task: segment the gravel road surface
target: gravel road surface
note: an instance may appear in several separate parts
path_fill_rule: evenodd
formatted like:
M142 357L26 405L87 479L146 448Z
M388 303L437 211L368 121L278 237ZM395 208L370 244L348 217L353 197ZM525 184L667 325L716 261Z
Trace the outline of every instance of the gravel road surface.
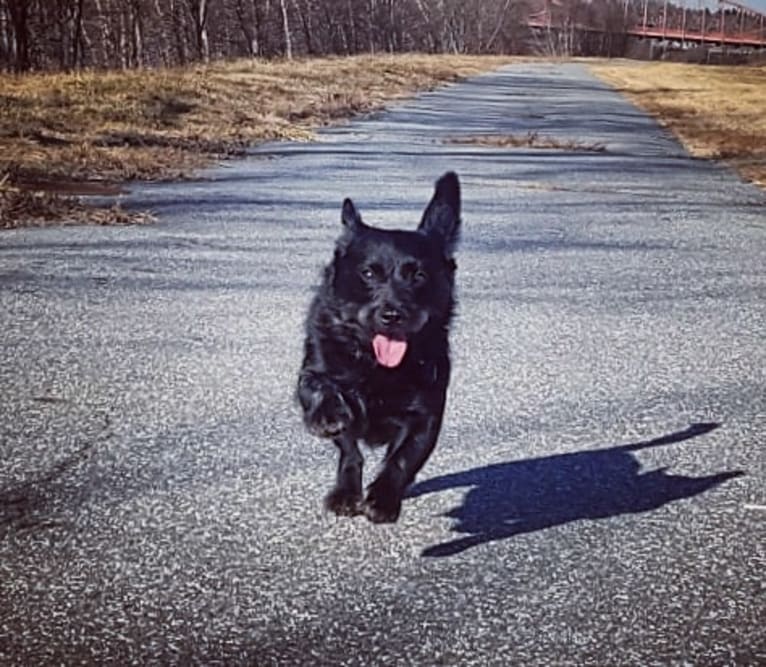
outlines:
M79 664L326 665L766 665L766 196L722 166L693 159L657 124L576 64L521 64L449 86L320 134L315 142L262 145L246 160L227 163L191 183L135 187L129 204L157 212L160 222L146 227L18 229L0 234L0 664L9 665ZM457 170L464 190L464 235L458 258L459 312L453 333L454 372L441 440L406 501L398 524L387 527L325 515L320 501L335 477L332 446L306 435L292 397L301 354L302 318L340 226L340 203L350 195L370 224L414 228L439 174ZM527 133L580 143L584 149L496 149L449 142L472 134Z

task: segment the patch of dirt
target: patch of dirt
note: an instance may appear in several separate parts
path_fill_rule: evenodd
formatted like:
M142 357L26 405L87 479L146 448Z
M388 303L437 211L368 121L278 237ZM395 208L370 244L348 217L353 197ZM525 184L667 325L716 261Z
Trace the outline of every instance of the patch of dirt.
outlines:
M110 207L100 207L91 205L81 200L78 195L92 194L117 194L121 191L115 186L103 186L99 187L95 184L56 182L37 183L26 187L12 184L7 176L0 181L0 229L11 229L30 226L44 226L52 224L70 225L75 224L115 225L136 224L144 224L154 220L153 216L146 212L138 212L126 211L117 203Z
M573 139L561 139L550 136L542 136L535 132L531 132L521 135L504 134L500 135L487 134L453 137L446 140L447 143L467 145L476 145L501 148L515 148L524 147L537 149L558 150L577 152L594 152L601 153L607 150L605 144L597 142L584 142Z

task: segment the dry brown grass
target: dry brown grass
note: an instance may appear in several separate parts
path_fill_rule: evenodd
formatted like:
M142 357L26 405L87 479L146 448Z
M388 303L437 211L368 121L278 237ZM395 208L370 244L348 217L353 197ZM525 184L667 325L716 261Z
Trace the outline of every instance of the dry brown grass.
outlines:
M621 61L614 63L601 63L590 66L595 74L624 93L641 107L654 115L677 136L694 156L725 160L731 164L747 179L766 187L766 66L753 67L739 66L708 66L663 62L641 63Z
M139 224L154 221L153 216L145 212L129 212L122 209L118 202L110 207L96 207L85 204L78 197L64 195L58 192L17 187L11 184L7 176L0 181L0 229L11 229L20 226L42 226L53 223L60 224L87 224L104 225Z
M603 152L607 149L604 144L596 142L592 143L582 142L575 139L562 139L550 136L540 135L537 131L519 135L509 134L486 134L461 136L448 139L448 143L468 145L477 145L501 148L517 148L521 147L551 150L561 150L579 152Z
M0 76L0 175L10 176L5 186L24 191L47 189L49 183L93 180L119 182L127 180L182 178L215 158L240 154L247 145L266 140L309 138L316 127L383 107L388 101L511 62L512 58L490 57L407 55L274 61L244 60L191 68L141 71ZM0 199L0 227L23 223L18 206L10 207Z

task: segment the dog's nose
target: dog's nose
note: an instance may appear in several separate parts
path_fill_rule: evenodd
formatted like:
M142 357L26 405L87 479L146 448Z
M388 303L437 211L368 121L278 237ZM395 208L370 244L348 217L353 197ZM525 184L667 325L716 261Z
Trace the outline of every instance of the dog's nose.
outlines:
M380 319L383 324L388 326L400 323L402 320L402 316L401 312L392 306L386 304L381 310L380 315Z

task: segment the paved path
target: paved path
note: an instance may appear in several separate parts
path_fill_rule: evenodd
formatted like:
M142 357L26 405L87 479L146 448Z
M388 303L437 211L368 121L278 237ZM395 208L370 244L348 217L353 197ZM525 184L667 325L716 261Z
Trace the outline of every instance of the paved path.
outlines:
M103 663L431 665L586 664L763 664L766 660L766 333L766 197L719 166L691 159L653 122L576 65L517 65L421 96L384 113L324 132L315 143L263 146L248 161L230 162L201 182L138 188L132 202L159 212L162 221L149 227L19 230L0 235L0 664ZM334 452L304 434L291 397L299 364L302 315L339 227L340 202L349 194L373 224L414 226L438 176L448 168L460 172L464 188L464 238L459 256L460 309L453 338L455 371L442 438L394 527L325 516L320 502L334 475ZM526 132L607 144L606 153L483 149L444 143L456 134Z

